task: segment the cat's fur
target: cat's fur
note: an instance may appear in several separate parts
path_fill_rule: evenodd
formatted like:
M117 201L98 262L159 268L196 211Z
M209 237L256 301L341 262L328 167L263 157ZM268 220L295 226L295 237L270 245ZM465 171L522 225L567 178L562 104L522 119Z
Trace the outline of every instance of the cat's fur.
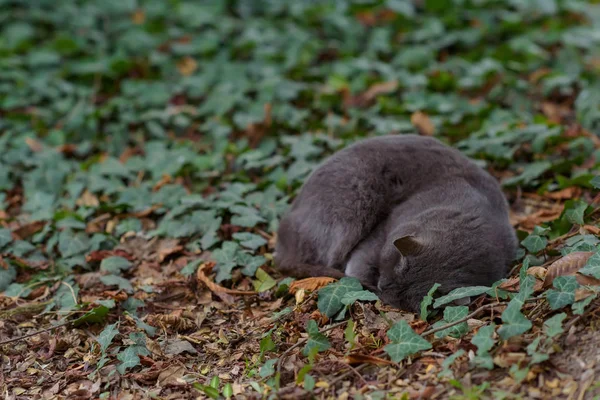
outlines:
M423 297L435 282L441 283L440 292L446 292L461 286L488 285L505 276L507 267L515 254L517 243L515 234L508 221L508 206L496 180L457 151L432 138L410 135L380 137L362 140L332 155L309 176L279 227L275 256L275 263L280 270L297 277L320 276L342 277L355 276L369 289L376 290L383 302L416 312Z

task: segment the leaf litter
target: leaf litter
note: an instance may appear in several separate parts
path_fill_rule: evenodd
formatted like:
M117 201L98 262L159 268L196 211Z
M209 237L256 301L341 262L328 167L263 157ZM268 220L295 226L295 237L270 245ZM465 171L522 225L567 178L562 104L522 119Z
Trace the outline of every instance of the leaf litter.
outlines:
M600 121L596 47L599 28L596 3L580 1L498 2L343 2L342 6L234 1L227 5L147 0L137 5L92 1L67 7L55 2L11 5L0 48L4 75L0 91L0 338L3 360L1 385L10 398L104 398L117 397L214 398L382 397L421 398L591 398L600 394L597 323L599 265L598 160ZM461 288L441 297L433 287L422 302L419 316L392 309L353 279L311 278L297 281L280 275L272 264L277 224L305 177L325 156L361 137L390 133L438 135L477 161L503 182L522 246L510 277L490 287Z

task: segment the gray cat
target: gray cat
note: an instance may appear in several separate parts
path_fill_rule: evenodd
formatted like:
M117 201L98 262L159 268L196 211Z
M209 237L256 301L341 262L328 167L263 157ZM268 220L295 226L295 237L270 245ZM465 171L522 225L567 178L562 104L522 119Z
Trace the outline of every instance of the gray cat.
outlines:
M504 277L516 251L517 243L515 233L508 221L508 205L496 180L457 151L432 138L412 135L378 137L362 140L332 155L309 176L279 227L274 263L283 272L297 277L324 276L339 278L346 276L356 277L368 288L376 292L385 303L411 311L417 311L421 300L436 281L441 284L439 291L445 293L462 286L488 285Z

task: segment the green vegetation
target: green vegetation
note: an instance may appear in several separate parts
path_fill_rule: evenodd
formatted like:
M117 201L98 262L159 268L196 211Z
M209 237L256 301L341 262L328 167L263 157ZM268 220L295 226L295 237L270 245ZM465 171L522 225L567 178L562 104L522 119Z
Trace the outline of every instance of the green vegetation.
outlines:
M2 388L14 398L65 396L102 399L118 395L160 398L313 396L425 398L435 395L459 399L575 396L584 391L600 396L598 367L567 366L557 375L555 363L572 359L573 336L594 331L599 281L600 49L600 3L580 0L333 0L315 1L241 0L120 0L24 1L0 0L0 229L0 341ZM512 276L492 287L461 288L441 298L432 289L422 304L420 317L386 307L350 277L321 288L327 280L296 284L273 269L272 254L279 219L307 175L326 156L359 138L392 133L434 135L478 161L503 183L522 245ZM470 296L471 306L450 304ZM581 351L593 359L595 347ZM549 262L561 259L561 269Z

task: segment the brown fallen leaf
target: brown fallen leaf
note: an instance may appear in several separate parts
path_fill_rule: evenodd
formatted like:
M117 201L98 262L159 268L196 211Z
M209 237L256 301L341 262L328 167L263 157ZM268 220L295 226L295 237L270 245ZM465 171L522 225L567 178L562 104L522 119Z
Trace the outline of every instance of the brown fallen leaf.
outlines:
M544 197L550 198L554 200L567 200L580 197L582 191L581 188L572 186L573 187L568 187L558 191L554 192L549 192L544 194Z
M184 76L189 76L194 73L198 66L197 62L191 57L190 56L186 56L177 63L177 68L180 73Z
M163 386L182 386L189 384L182 378L187 372L186 367L179 365L171 365L159 373L157 380L158 385Z
M597 227L592 225L584 225L583 228L586 231L595 235L596 235L600 234L600 228Z
M347 363L351 365L358 364L366 364L364 363L371 364L380 366L389 365L395 365L395 363L389 360L383 359L375 356L360 354L349 354L345 359Z
M118 256L126 259L129 261L134 261L135 257L126 251L121 249L116 249L114 250L98 250L90 252L86 256L86 262L99 262L108 257L114 256Z
M394 80L392 81L376 83L369 87L365 92L352 96L347 92L344 99L344 105L347 107L363 107L367 106L373 102L378 95L394 92L398 87L398 81Z
M575 275L587 262L589 258L593 255L593 252L573 252L561 258L553 263L548 267L544 282L544 288L550 287L556 277L561 276Z
M336 280L335 278L327 277L310 277L295 281L290 284L288 291L293 294L297 292L300 288L307 291L315 291L320 288L325 286L330 283Z
M175 239L167 239L160 241L158 246L157 253L158 261L162 263L168 256L175 254L182 251L184 249L183 246L179 244L179 240Z
M134 13L132 14L131 18L133 23L139 25L144 23L145 21L145 13L143 9L136 9Z
M255 291L246 291L231 289L226 288L215 283L205 274L204 270L212 269L215 264L213 263L204 263L199 266L197 273L197 279L202 283L210 290L215 293L219 294L238 295L255 295L259 293Z
M47 222L43 221L35 221L30 223L23 225L13 231L13 235L17 236L19 240L23 240L29 237L42 230Z
M93 208L98 207L100 203L98 197L86 189L83 193L79 199L77 199L76 203L78 206L95 207Z
M589 276L581 274L577 274L576 277L577 282L581 285L588 286L600 286L600 279L599 279Z
M421 135L428 136L432 136L435 132L435 127L429 116L423 112L417 111L411 115L411 122L418 130Z

